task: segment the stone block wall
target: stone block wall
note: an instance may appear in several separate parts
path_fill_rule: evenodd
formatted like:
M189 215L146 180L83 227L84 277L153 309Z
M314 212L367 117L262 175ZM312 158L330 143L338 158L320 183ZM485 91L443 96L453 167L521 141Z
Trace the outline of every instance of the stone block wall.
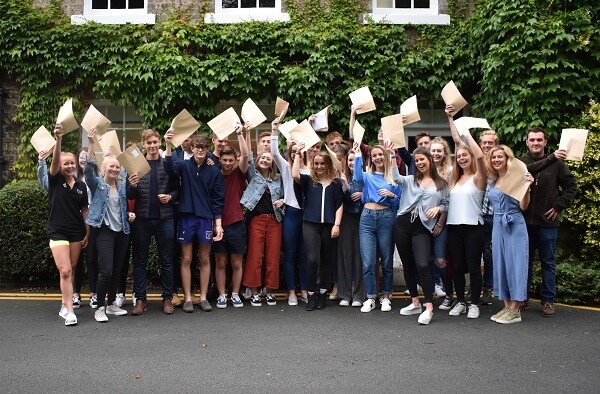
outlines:
M0 87L4 92L2 105L3 111L1 124L2 130L2 150L1 154L6 162L0 169L2 176L2 180L0 184L0 188L11 181L16 178L16 173L12 168L18 155L18 149L20 137L20 130L11 119L17 115L19 101L21 98L19 86L13 81L0 77Z

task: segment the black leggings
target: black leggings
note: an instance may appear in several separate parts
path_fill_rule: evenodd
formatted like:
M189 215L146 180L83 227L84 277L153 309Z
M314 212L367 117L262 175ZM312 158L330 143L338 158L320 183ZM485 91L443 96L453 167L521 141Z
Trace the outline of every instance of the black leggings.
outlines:
M310 292L318 292L320 288L326 289L331 272L331 268L333 264L337 264L337 242L338 238L331 238L331 232L333 225L329 223L316 223L305 221L303 223L303 234L306 251L307 261L307 290Z
M448 225L448 242L452 263L455 289L458 302L465 302L465 290L466 284L465 275L468 271L470 275L471 303L475 305L479 304L482 289L481 256L484 248L485 234L484 225Z
M105 306L105 299L108 293L108 300L107 305L111 305L115 301L117 284L120 272L120 266L124 259L126 253L129 240L129 235L122 232L114 232L104 224L98 229L91 230L96 232L96 245L98 253L98 269L99 273L97 287L97 295L98 307Z
M423 290L425 303L433 303L434 286L432 278L431 265L431 251L432 237L431 233L422 223L418 217L411 223L410 214L398 216L395 222L393 229L393 236L396 247L403 263L404 276L409 291L412 298L418 297L417 286L417 276L419 277ZM414 254L415 264L410 264Z

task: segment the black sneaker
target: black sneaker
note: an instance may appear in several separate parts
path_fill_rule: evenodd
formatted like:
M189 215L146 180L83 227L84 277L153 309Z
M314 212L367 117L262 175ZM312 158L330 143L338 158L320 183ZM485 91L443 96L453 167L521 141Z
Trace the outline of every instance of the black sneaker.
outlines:
M483 296L480 300L480 304L483 305L491 305L492 303L493 297L493 293L491 289L485 289L484 287L483 292Z
M265 300L267 304L267 305L272 306L276 305L276 300L274 295L272 294L274 293L266 293L265 296Z
M452 298L446 297L439 306L438 308L441 310L450 310L453 308L454 304L454 299Z
M316 309L325 309L326 307L327 300L328 298L326 293L319 293L318 296L316 303ZM316 292L315 295L317 295Z
M306 308L307 311L311 311L315 309L317 300L317 294L308 294L308 299L307 303Z
M261 295L255 294L257 295L252 295L251 300L251 305L254 306L258 307L262 306L262 302L260 296Z

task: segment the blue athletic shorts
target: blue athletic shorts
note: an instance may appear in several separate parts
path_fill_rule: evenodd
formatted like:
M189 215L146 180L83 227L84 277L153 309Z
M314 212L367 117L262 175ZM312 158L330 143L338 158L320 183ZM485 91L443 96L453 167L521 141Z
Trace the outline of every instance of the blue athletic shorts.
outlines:
M213 220L199 217L192 214L181 214L179 218L178 243L189 243L194 242L194 238L196 237L198 243L212 243L213 237Z

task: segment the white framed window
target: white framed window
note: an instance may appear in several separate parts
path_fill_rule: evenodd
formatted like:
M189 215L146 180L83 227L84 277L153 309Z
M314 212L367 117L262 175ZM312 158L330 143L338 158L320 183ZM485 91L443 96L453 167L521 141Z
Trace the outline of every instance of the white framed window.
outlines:
M148 14L148 0L84 0L84 4L83 15L72 15L71 20L72 24L81 24L91 21L108 24L123 24L127 23L148 24L155 24L155 14Z
M449 15L439 13L439 7L438 0L372 0L372 13L367 15L364 22L367 23L371 20L375 22L395 24L450 24L450 19Z
M215 4L214 13L209 13L205 15L205 23L236 23L254 20L261 21L290 21L289 14L282 12L282 0L215 0L214 3Z

